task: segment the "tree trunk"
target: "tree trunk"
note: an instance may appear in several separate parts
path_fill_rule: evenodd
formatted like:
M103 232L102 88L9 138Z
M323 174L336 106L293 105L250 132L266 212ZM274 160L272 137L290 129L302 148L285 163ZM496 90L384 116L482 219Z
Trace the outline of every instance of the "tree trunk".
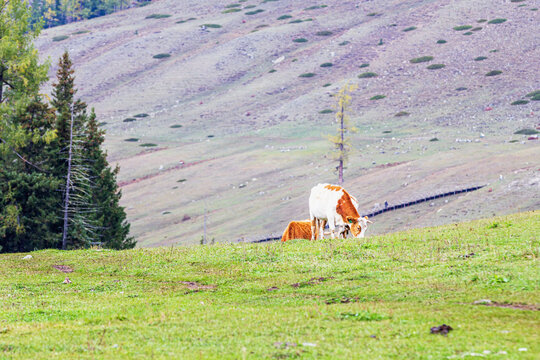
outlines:
M73 109L71 112L70 135L69 149L68 162L68 169L66 179L66 183L64 211L64 222L63 231L62 246L62 250L66 250L67 248L68 219L69 200L70 190L70 182L71 170L72 154L73 132Z

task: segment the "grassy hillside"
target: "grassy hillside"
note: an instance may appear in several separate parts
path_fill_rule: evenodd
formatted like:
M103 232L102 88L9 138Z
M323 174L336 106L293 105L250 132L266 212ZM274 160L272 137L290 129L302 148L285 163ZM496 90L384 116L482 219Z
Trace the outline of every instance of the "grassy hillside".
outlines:
M51 250L34 252L31 259L24 259L25 254L1 254L0 259L0 359L130 358L279 359L295 358L342 359L448 359L481 356L509 359L536 359L540 351L539 254L540 212L536 211L472 222L398 233L359 240L331 241L295 241L264 244L222 244L211 246L176 247L119 251L92 250L65 252ZM430 334L430 327L448 324L454 329L447 335Z
M282 231L289 220L306 218L309 189L320 182L336 182L328 134L336 132L331 110L335 102L334 93L348 81L360 85L353 95L352 120L359 131L352 135L353 152L345 174L346 188L359 199L362 210L369 211L378 203L393 203L459 188L489 183L484 190L434 205L405 211L379 218L371 234L540 208L538 166L539 142L514 132L538 127L539 102L527 95L538 89L538 59L540 54L534 25L540 21L535 5L529 2L455 0L446 3L429 0L352 2L336 1L247 1L243 2L159 0L144 7L44 31L37 44L42 56L54 61L68 48L75 64L79 95L96 109L106 131L110 160L121 165L119 174L131 227L141 246L196 243L201 237L206 207L209 236L225 240L250 239ZM386 97L370 101L376 94Z

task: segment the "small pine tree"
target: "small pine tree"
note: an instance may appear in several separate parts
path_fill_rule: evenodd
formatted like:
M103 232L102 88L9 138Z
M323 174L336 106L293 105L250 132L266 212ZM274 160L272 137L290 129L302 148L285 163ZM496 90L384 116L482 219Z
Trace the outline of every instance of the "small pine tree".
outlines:
M350 151L350 140L346 135L349 133L356 132L356 128L350 126L349 117L346 113L348 112L351 99L350 93L357 89L357 85L347 84L341 89L340 89L337 95L338 102L336 108L336 120L338 124L338 134L335 136L330 136L329 138L336 150L336 159L338 162L337 170L338 174L338 184L342 185L344 181L343 176L343 172L344 166L348 158L348 155Z

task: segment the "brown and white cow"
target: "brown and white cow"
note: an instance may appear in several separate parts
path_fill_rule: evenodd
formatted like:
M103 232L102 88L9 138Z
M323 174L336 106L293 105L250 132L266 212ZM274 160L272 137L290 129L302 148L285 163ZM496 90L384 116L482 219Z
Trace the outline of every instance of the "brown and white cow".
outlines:
M340 186L328 184L319 184L312 188L309 200L309 205L312 235L312 240L315 240L315 229L319 228L319 221L327 221L330 229L331 238L336 238L336 226L344 227L348 226L353 236L357 237L362 234L362 230L363 221L357 210L357 201L345 189ZM319 236L322 236L322 232L319 232Z
M311 220L305 220L303 221L291 221L286 228L282 236L281 242L293 239L312 239L312 235Z

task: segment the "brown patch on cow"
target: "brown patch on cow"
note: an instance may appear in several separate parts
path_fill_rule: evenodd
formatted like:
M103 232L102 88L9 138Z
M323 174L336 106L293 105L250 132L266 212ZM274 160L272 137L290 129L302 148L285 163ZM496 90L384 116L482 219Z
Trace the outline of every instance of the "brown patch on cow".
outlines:
M63 265L53 265L52 267L60 271L65 273L69 273L73 272L73 269L71 267Z
M315 220L312 221L308 220L302 221L291 221L286 228L282 236L281 242L293 239L306 239L311 240L312 236L312 225Z
M179 283L186 285L187 288L191 290L209 290L214 289L218 286L212 284L208 285L201 284L196 282L188 281L180 281Z
M352 202L351 197L348 192L343 189L343 193L342 197L338 201L336 211L342 218L342 219L345 224L349 224L348 217L353 221L351 224L355 224L360 216L357 211Z
M536 305L529 304L507 303L500 303L493 301L488 301L490 300L482 302L476 303L473 305L480 305L494 307L509 308L523 310L540 311L540 306Z
M320 278L312 278L308 281L305 281L297 283L291 284L291 286L296 288L310 285L314 285L328 280L331 279L333 279L333 277L326 277L328 278L322 277L318 277Z
M326 185L325 188L332 191L338 191L343 190L343 188L339 186L333 185Z

